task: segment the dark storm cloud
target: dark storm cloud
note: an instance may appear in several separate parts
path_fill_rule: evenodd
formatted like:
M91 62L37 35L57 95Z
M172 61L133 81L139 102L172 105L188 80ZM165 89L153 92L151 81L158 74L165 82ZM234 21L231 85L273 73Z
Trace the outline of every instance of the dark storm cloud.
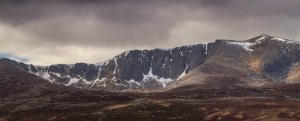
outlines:
M14 34L5 38L6 39L12 36L18 38L9 41L13 46L15 43L22 44L23 48L42 47L44 52L53 46L58 48L60 47L67 51L69 46L81 47L104 48L116 49L120 51L129 49L142 48L171 47L186 44L209 42L219 38L240 39L246 39L264 33L298 40L300 37L299 33L300 31L300 13L300 0L159 0L59 0L4 0L0 2L0 25L3 25L2 30L8 34ZM21 51L25 51L20 49L14 53ZM105 50L100 53L107 53ZM13 50L15 48L9 47Z
M121 42L130 45L135 44L142 45L146 44L154 45L158 42L168 41L169 31L178 23L190 20L208 21L212 21L219 26L236 19L240 21L245 21L258 18L263 19L267 17L275 19L282 17L298 18L300 14L296 14L300 11L299 2L295 0L250 0L192 0L182 1L176 0L154 1L147 0L143 1L139 0L70 0L63 1L59 0L44 0L40 1L36 0L15 0L3 2L0 6L0 19L4 22L14 25L35 36L40 36L39 42L44 41L51 41L55 43L72 44L80 43L81 44L96 44L100 46L117 46ZM206 15L197 14L205 11Z
M116 1L112 2L98 1L86 1L88 2L80 1L44 1L40 2L31 0L26 2L8 2L0 5L0 19L4 22L15 26L25 31L30 34L41 37L41 39L37 41L50 40L56 43L64 43L96 44L106 46L112 46L117 44L120 42L131 44L151 44L151 41L166 39L168 30L171 26L175 24L175 21L169 21L168 15L160 14L161 4L165 4L164 2L154 3L150 2L128 1Z

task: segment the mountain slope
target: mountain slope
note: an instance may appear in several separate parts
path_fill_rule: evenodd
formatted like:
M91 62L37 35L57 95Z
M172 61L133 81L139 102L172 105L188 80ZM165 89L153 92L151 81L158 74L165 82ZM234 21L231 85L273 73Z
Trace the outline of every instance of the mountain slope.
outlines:
M223 40L217 40L214 44L214 48L208 56L206 61L204 63L193 70L183 78L172 85L174 87L178 87L184 85L193 84L197 84L228 86L233 85L254 86L263 86L264 84L277 83L289 83L298 81L299 70L300 50L300 44L299 42L266 35L261 35L251 39L243 41Z

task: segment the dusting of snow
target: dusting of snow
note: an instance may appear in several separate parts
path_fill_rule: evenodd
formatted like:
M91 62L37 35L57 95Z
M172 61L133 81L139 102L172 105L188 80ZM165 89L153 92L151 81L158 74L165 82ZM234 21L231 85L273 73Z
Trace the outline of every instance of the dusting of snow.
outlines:
M113 74L115 76L116 71L118 66L116 59L114 59L115 66Z
M285 39L278 37L273 37L272 40L283 42L287 43L288 44L300 44L300 42L298 41L291 40Z
M273 38L272 39L272 40L281 41L281 42L285 42L288 41L282 38L276 37L275 37Z
M183 58L184 56L181 50L180 49L180 53Z
M271 37L271 36L264 34L263 33L260 37L255 40L255 42L241 41L233 41L227 42L228 44L241 46L241 47L247 51L251 51L250 52L254 50L252 49L251 48L251 47L257 44L259 44L263 41L262 40L268 39L267 38Z
M261 35L260 38L259 38L254 41L258 41L256 42L263 40L267 38L267 35Z
M241 46L244 50L252 52L250 51L253 51L253 49L249 48L256 44L257 43L243 42L238 42L234 41L236 42L228 42L228 44L233 45Z
M164 68L167 60L167 57L166 56L163 64L163 66Z
M135 84L135 85L143 87L141 83L142 82L137 82L133 79L128 80L130 81L125 81L128 82L130 87L132 88L133 86L131 85Z

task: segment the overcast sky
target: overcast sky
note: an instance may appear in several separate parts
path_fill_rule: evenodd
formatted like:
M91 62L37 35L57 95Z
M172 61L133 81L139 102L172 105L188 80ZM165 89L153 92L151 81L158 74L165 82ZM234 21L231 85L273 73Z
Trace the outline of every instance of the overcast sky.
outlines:
M300 0L0 0L0 56L9 55L21 58L32 64L41 65L45 65L61 63L74 63L78 62L97 63L110 58L126 50L135 49L170 48L177 46L190 44L211 42L217 39L233 39L242 40L254 37L263 33L295 40L300 40Z

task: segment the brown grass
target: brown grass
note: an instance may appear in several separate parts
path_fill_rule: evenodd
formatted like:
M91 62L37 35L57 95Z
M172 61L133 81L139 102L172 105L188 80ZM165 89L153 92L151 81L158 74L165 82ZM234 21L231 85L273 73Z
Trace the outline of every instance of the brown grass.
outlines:
M288 82L292 83L299 82L300 80L299 81L300 77L300 68L295 67L293 68L292 68L288 75L287 79L290 80Z
M261 73L262 69L261 66L262 68L262 60L258 58L253 58L249 59L248 65L250 66L250 69L257 73Z

